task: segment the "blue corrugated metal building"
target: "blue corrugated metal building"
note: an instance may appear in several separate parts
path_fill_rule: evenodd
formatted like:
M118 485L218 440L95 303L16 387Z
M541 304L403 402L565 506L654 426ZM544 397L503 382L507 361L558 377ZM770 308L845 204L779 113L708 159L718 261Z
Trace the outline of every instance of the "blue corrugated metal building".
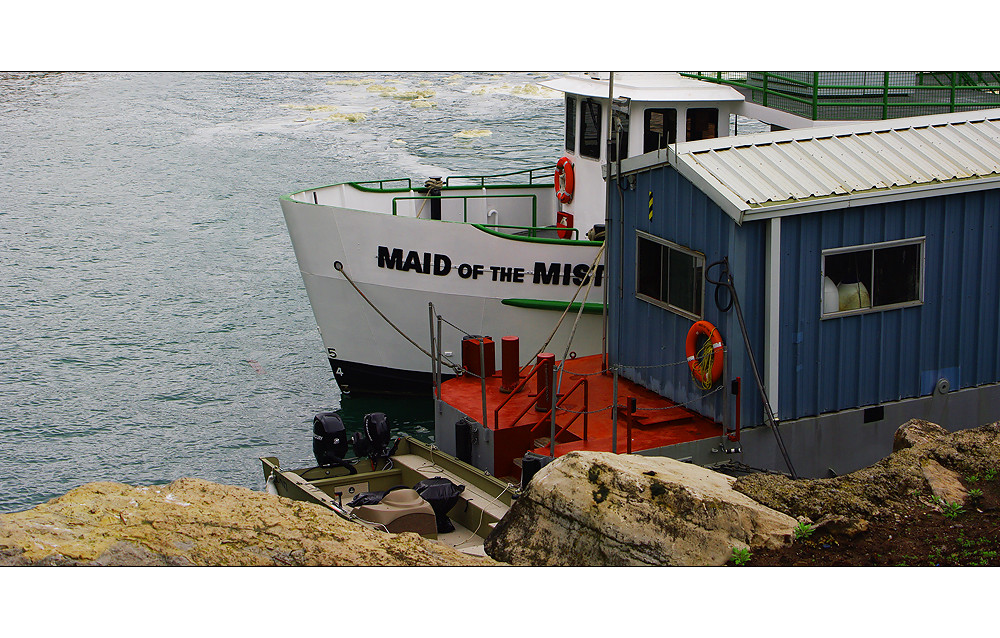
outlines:
M781 433L801 476L842 473L873 462L891 451L892 432L909 418L925 418L954 430L1000 419L1000 109L759 134L686 143L623 161L612 189L608 234L610 357L624 376L714 419L732 424L736 410L730 379L743 379L739 407L743 428L764 425L765 415L734 309L723 311L730 296L703 278L718 279L725 258L742 306L748 338ZM718 328L726 344L727 374L711 391L695 384L685 357L685 340L694 320L704 319ZM748 464L785 470L767 427L744 432L742 458ZM721 460L691 446L670 455L691 454L697 463Z

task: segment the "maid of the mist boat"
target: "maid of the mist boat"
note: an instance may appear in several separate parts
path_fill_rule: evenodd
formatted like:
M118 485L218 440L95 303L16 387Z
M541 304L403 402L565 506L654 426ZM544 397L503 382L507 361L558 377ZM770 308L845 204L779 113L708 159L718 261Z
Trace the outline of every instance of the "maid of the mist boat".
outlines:
M674 143L730 135L730 117L741 110L745 97L735 89L670 73L594 73L545 81L542 85L566 93L565 147L553 150L553 166L502 175L478 177L425 176L421 178L345 183L297 192L281 198L281 205L304 282L335 377L343 390L353 392L426 393L432 386L431 339L438 339L428 308L443 319L439 348L449 360L460 361L461 340L467 335L520 336L522 353L528 357L544 346L561 354L572 334L572 351L581 356L602 352L604 283L602 243L608 192L604 176L612 121L621 158L658 151Z

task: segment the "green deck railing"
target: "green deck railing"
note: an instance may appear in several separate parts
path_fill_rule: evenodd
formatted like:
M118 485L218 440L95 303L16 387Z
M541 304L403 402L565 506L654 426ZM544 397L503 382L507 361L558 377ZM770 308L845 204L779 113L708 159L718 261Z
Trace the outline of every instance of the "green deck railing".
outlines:
M451 180L465 180L478 181L479 186L486 186L485 180L505 178L520 175L528 175L528 185L535 185L536 180L548 179L554 183L554 175L555 165L537 168L527 169L505 173L482 176L469 175L465 176L450 176L445 179L446 186L451 186Z
M450 200L459 199L463 200L463 222L468 224L468 200L475 199L501 199L530 198L531 202L531 213L532 227L537 227L537 195L528 193L517 193L513 194L464 195L418 196L408 196L394 197L392 201L392 214L397 216L397 205L399 201L414 200Z
M1000 107L1000 71L860 72L815 71L811 72L749 72L694 72L681 75L737 88L746 95L748 101L816 120L883 119Z
M411 178L399 178L380 180L373 180L353 182L348 182L352 185L359 187L364 187L370 184L378 184L377 190L387 190L384 185L387 183L400 182L405 182L407 186L388 190L412 190L412 183Z

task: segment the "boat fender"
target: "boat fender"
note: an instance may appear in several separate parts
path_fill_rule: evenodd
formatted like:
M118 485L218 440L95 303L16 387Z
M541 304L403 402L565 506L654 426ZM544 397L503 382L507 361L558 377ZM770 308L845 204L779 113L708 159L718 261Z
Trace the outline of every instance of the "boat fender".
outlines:
M704 386L709 387L721 378L723 367L723 343L718 329L708 321L700 320L693 324L687 335L685 349L688 364L695 380ZM711 369L707 370L703 369L700 361L696 356L696 347L699 336L705 336L711 341L712 347Z
M556 195L559 201L563 203L568 203L572 200L575 187L575 177L573 165L570 159L564 156L558 160L555 171L555 183Z

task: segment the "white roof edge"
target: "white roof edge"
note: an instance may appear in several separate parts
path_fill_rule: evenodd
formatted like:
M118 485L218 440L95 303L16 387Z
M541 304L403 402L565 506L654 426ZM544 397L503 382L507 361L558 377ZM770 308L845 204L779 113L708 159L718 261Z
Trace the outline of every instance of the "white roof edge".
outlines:
M659 72L655 73L633 73L615 74L614 87L615 97L626 97L636 101L668 101L689 102L694 101L743 102L745 99L742 93L731 87L684 77L678 73ZM609 84L605 73L598 80L584 75L572 75L539 82L541 86L566 93L606 99L609 94Z
M745 207L741 217L745 221L753 221L829 210L872 205L887 201L896 201L919 198L927 195L929 191L946 190L951 194L966 192L974 192L995 187L1000 183L1000 175L980 178L969 178L962 180L920 185L896 187L846 195L833 196L819 200L785 203L768 206L749 208Z

